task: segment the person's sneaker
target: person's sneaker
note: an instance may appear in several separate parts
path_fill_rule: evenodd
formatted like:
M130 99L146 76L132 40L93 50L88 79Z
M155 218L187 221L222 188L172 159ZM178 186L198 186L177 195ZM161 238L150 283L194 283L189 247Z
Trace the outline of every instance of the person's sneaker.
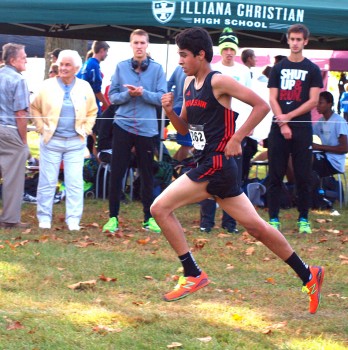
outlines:
M309 297L310 302L309 307L309 312L312 314L316 313L317 310L320 303L321 295L321 289L324 278L324 267L318 266L312 266L310 267L309 267L312 277L310 281L304 286L302 287L302 291L307 293Z
M37 202L37 201L36 197L34 197L27 193L24 193L22 201L23 203L36 204Z
M117 231L119 226L118 219L115 217L111 217L108 221L103 227L102 232L104 233L108 232L109 233L113 233Z
M269 224L277 230L279 231L281 227L281 223L280 223L279 219L275 218L271 219L270 218Z
M312 233L311 226L308 220L301 217L297 223L298 228L299 232L299 233L303 233L308 234Z
M212 229L210 228L200 227L200 232L210 233Z
M227 226L222 226L222 227L225 231L226 229L228 233L238 234L239 232L239 231L235 226L229 225L225 225Z
M178 300L183 298L187 296L208 285L210 282L206 273L202 271L200 276L196 277L192 277L190 276L186 277L182 276L179 278L178 283L175 287L173 291L166 293L163 297L164 300L169 302Z
M30 227L30 224L21 222L14 223L0 222L0 227L2 228L6 228L13 229L11 228L25 229Z
M81 228L78 223L72 223L68 224L68 227L69 231L80 231L80 227Z
M65 190L62 191L57 193L56 193L54 197L54 204L56 204L64 200L65 196Z
M51 223L47 221L42 221L44 222L39 222L39 228L42 229L51 229Z
M160 228L153 217L149 218L148 221L144 222L143 223L142 228L143 226L143 229L152 231L156 233L161 233L161 229Z

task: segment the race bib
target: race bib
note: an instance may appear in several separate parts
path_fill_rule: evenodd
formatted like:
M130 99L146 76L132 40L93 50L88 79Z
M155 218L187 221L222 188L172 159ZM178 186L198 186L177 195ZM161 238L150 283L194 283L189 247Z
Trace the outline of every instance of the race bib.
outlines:
M202 125L197 125L189 124L189 130L192 141L192 143L193 147L197 150L203 150L206 144L206 140L204 132L204 126Z

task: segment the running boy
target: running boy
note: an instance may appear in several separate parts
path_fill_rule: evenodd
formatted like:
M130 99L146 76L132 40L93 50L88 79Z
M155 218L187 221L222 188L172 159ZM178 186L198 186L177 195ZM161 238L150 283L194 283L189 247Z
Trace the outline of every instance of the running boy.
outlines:
M179 62L187 76L184 87L184 101L180 117L173 110L173 94L165 93L162 98L162 105L167 115L179 133L184 134L189 130L196 150L200 152L198 166L180 177L174 182L156 199L151 208L152 214L170 244L177 254L183 266L184 273L174 290L164 295L164 300L171 301L180 299L209 284L208 276L196 263L189 249L182 227L174 214L174 209L214 196L218 204L230 215L246 228L249 233L260 241L284 261L289 264L301 279L310 299L309 311L314 314L319 306L321 285L324 277L324 267L308 266L300 259L280 232L272 227L259 216L247 197L239 187L237 179L237 168L234 157L241 154L241 142L269 111L268 105L252 91L231 78L212 71L210 65L213 55L212 42L208 32L202 28L191 28L185 30L176 36L176 43L179 49ZM232 96L252 106L252 110L248 119L238 131L234 133L234 121L231 103Z

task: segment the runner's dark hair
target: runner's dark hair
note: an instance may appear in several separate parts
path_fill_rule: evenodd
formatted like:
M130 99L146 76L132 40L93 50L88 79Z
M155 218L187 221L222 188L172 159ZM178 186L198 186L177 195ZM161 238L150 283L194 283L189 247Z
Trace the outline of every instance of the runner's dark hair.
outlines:
M202 49L205 53L205 59L210 63L213 57L213 45L212 40L208 32L204 28L198 27L193 28L188 28L176 35L175 41L180 50L188 50L192 52L194 56L197 56Z

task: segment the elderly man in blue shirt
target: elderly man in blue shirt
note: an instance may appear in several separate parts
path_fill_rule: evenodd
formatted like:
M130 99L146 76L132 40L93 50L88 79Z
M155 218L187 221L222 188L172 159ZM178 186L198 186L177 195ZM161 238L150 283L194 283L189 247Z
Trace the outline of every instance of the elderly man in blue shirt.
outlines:
M24 191L25 169L25 164L29 155L29 151L27 143L27 113L29 106L29 98L30 94L25 79L20 73L26 69L27 56L23 45L9 43L3 46L3 60L5 63L5 67L1 68L0 75L0 172L3 178L2 197L3 210L0 216L0 227L5 228L23 228L29 226L21 221L21 205Z

